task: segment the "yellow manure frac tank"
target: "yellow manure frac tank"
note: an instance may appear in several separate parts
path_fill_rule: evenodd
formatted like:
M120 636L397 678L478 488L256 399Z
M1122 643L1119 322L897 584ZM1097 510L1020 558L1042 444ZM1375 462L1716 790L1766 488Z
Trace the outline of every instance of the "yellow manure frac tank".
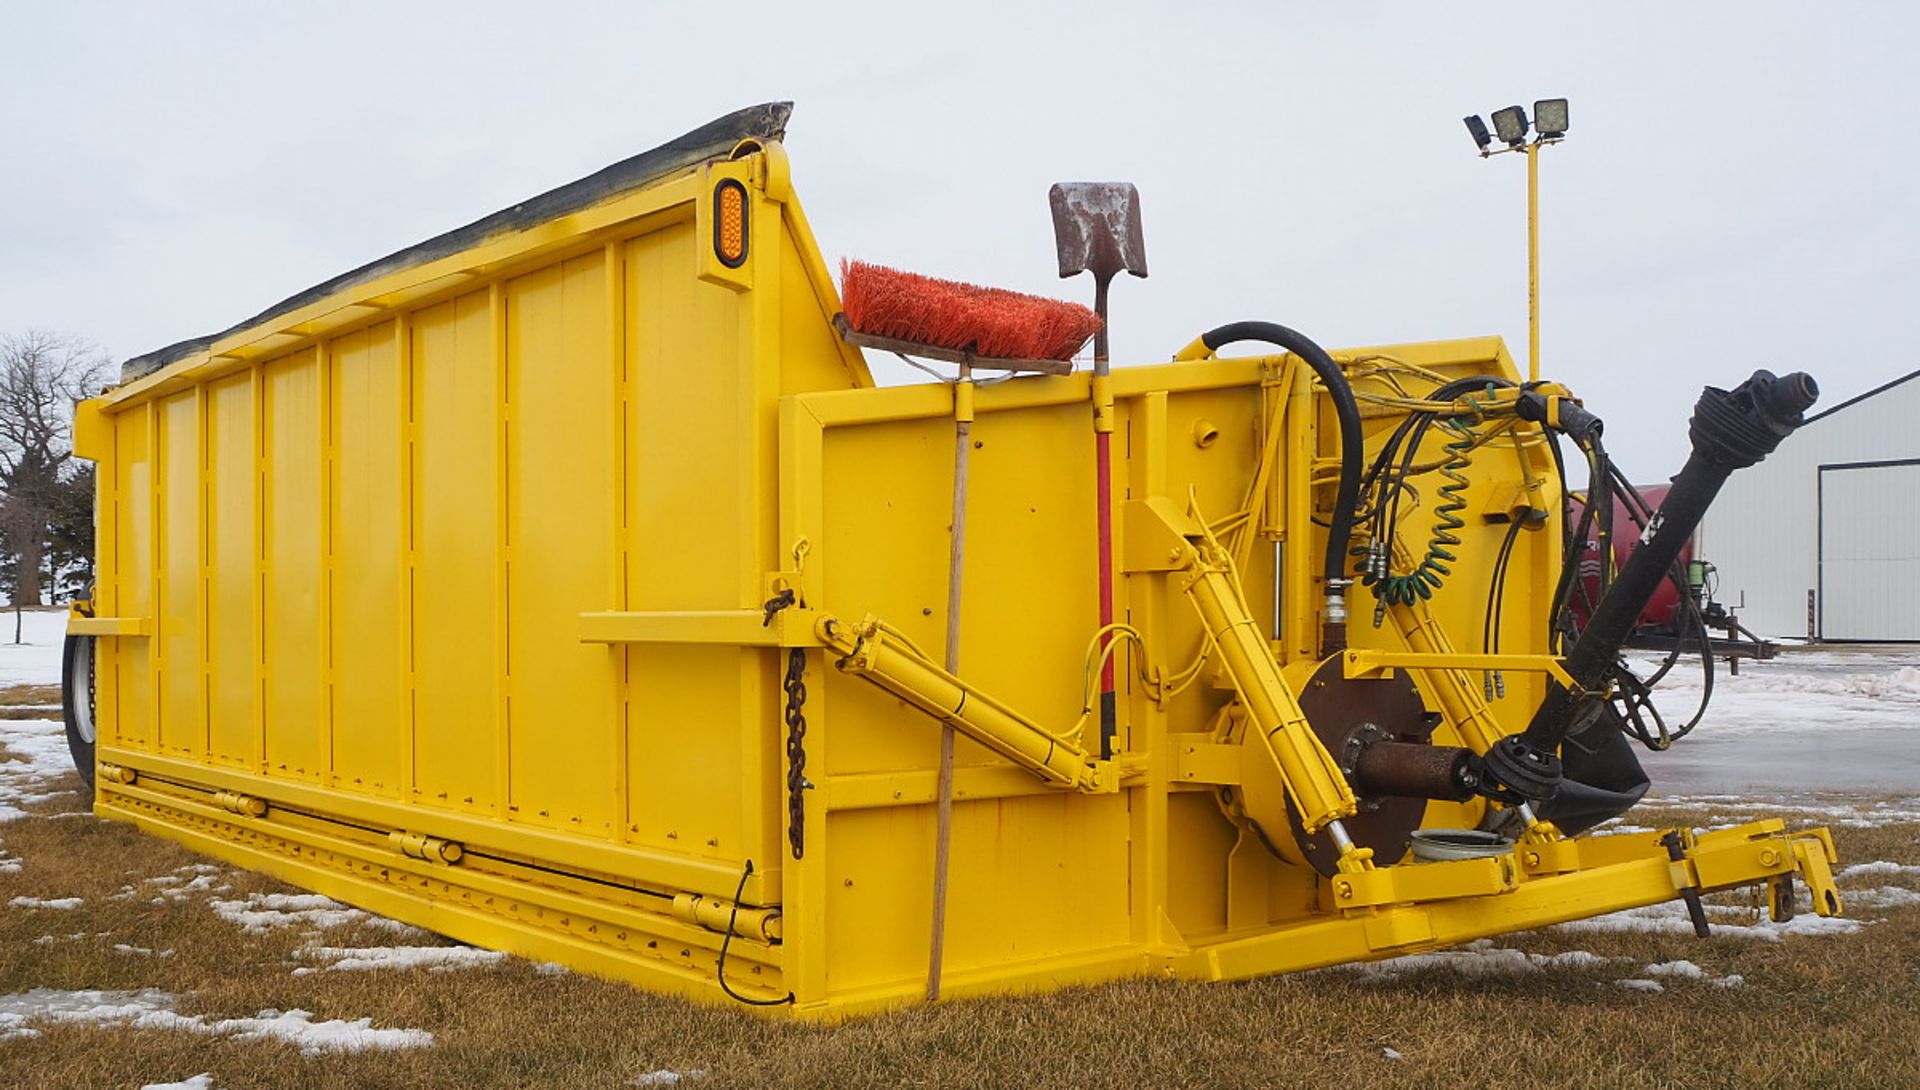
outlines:
M1566 521L1556 433L1593 457L1599 432L1562 387L1521 383L1497 338L1324 352L1281 326L1222 327L1165 363L965 384L875 387L790 182L783 103L743 110L578 182L340 277L221 333L128 361L120 384L78 407L75 444L99 469L97 590L73 611L67 659L69 733L101 815L453 938L701 999L826 1018L942 995L1009 992L1145 974L1225 980L1395 955L1744 884L1770 884L1777 912L1791 911L1797 875L1821 914L1837 912L1829 835L1769 821L1711 833L1587 834L1646 790L1588 636L1558 635ZM1794 381L1760 374L1696 411L1695 445L1778 442L1798 419ZM1094 418L1112 422L1114 626L1098 629ZM957 671L945 668L957 416L971 425ZM1095 688L1106 655L1117 675L1116 729L1104 738ZM943 782L952 798L946 877L934 880ZM958 738L951 781L940 776L943 727Z

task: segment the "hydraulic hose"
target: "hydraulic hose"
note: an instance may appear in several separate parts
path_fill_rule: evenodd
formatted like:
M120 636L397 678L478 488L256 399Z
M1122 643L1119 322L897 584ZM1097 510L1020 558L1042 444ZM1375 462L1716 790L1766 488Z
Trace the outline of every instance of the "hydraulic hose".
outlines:
M1202 335L1200 339L1210 352L1239 341L1259 341L1279 347L1303 359L1326 387L1333 402L1340 435L1340 470L1334 509L1331 518L1324 565L1327 611L1323 627L1323 655L1345 648L1346 613L1343 592L1352 583L1345 570L1345 560L1353 529L1363 467L1363 438L1358 407L1347 379L1331 356L1314 341L1293 329L1267 321L1245 321L1225 324Z

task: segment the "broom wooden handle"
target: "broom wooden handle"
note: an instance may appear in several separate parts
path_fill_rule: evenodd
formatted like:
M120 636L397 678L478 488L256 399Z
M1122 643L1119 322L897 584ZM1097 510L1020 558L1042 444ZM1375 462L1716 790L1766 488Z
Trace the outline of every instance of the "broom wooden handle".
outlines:
M946 673L958 675L961 608L969 470L970 464L973 383L971 366L963 362L954 388L955 410L954 473L944 663ZM943 968L954 783L955 731L949 723L941 726L936 798L936 832L932 922L926 996L929 1002L939 999Z

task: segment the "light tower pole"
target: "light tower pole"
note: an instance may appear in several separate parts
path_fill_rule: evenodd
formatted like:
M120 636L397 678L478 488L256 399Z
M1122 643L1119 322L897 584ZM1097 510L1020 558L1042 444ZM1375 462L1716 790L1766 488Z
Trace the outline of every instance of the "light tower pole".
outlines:
M1463 120L1484 158L1509 152L1523 153L1527 162L1528 239L1529 381L1539 381L1540 374L1539 268L1540 264L1539 211L1539 152L1546 146L1560 142L1566 135L1568 119L1567 99L1536 100L1532 126L1536 135L1528 141L1529 121L1523 108L1517 105L1493 112L1494 133L1490 133L1477 114ZM1496 135L1507 147L1498 149L1491 147Z

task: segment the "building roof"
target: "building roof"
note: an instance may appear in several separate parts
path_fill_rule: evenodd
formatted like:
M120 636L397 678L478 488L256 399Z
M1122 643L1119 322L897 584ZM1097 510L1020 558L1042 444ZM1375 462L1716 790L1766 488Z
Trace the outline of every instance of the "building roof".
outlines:
M1811 423L1836 413L1853 405L1868 399L1920 376L1920 370L1915 370L1812 415L1806 418L1806 423Z

